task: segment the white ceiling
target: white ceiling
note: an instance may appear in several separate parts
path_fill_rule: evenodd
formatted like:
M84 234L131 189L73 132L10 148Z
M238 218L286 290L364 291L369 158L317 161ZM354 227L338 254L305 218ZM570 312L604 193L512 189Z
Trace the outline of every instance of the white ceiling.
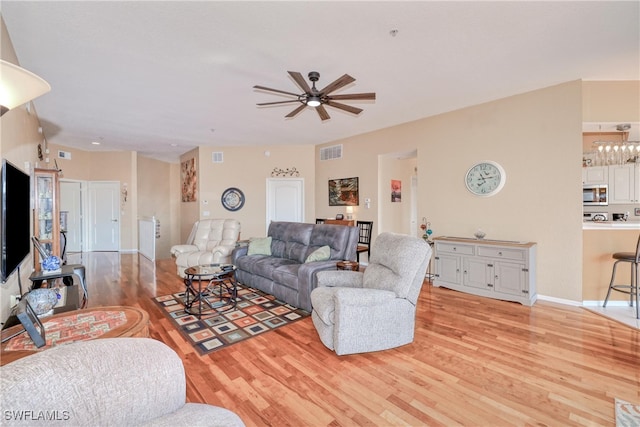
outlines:
M0 8L21 65L48 80L53 90L34 102L48 142L88 150L134 150L145 156L175 162L181 154L200 145L318 144L576 79L593 80L640 80L640 1L536 2L437 2L357 1L351 2L213 1L43 2L2 0ZM356 78L356 82L335 93L377 92L376 101L344 102L365 109L357 116L327 107L332 119L322 122L310 107L291 120L284 118L296 105L257 107L255 103L283 100L281 96L252 89L256 84L292 92L301 92L287 73L290 69L306 76L309 71L320 71L320 88L346 73Z

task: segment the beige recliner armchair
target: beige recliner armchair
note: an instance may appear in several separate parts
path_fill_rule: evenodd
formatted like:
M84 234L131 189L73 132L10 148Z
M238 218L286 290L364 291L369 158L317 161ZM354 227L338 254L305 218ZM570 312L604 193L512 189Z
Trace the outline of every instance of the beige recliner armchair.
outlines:
M200 426L243 427L245 423L233 412L221 407L198 403L186 403L186 377L182 361L176 352L162 342L147 338L105 338L78 342L59 346L33 354L0 367L0 409L3 426L157 426Z
M386 232L379 235L373 243L370 261L364 272L350 271L321 271L317 273L317 287L311 292L312 318L315 327L323 344L340 355L375 351L388 349L411 343L414 337L416 306L432 251L430 246L421 239L404 235Z
M173 246L170 251L172 256L176 257L177 274L185 278L184 270L189 267L217 263L229 263L231 260L231 255L239 238L241 229L239 221L232 219L209 219L197 221L194 225L190 234L187 244Z

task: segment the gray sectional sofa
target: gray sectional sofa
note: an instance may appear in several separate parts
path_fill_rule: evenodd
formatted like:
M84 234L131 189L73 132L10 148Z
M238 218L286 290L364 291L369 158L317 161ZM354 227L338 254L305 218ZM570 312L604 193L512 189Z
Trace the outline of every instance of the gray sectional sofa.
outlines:
M252 245L259 242L253 241L247 246L236 248L232 255L232 262L237 268L235 276L240 283L266 292L287 303L311 312L310 294L317 284L316 272L326 270L336 270L336 262L340 260L355 261L359 228L339 225L317 224L286 222L272 222L269 227L267 236L261 243L268 243L268 237L271 241L266 251L256 251ZM311 256L313 258L325 249L328 259L324 260L304 262Z

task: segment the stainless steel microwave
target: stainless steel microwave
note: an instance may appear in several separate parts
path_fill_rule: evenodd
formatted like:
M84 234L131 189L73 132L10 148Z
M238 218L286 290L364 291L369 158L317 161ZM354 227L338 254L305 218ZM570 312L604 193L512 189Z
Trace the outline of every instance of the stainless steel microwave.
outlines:
M600 184L596 185L583 185L583 205L588 206L604 206L608 205L608 185L604 184Z

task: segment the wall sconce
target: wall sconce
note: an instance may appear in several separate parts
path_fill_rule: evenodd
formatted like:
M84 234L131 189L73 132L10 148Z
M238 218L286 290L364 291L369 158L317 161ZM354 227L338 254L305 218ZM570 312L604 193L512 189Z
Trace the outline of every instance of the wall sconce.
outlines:
M354 210L352 206L347 206L346 208L347 218L348 220L352 220L353 219L352 216Z
M127 184L128 183L124 183L121 192L123 203L123 204L127 202L128 193Z
M50 91L51 87L45 80L25 69L4 60L0 60L0 116L5 114L8 111L20 105L22 105Z

